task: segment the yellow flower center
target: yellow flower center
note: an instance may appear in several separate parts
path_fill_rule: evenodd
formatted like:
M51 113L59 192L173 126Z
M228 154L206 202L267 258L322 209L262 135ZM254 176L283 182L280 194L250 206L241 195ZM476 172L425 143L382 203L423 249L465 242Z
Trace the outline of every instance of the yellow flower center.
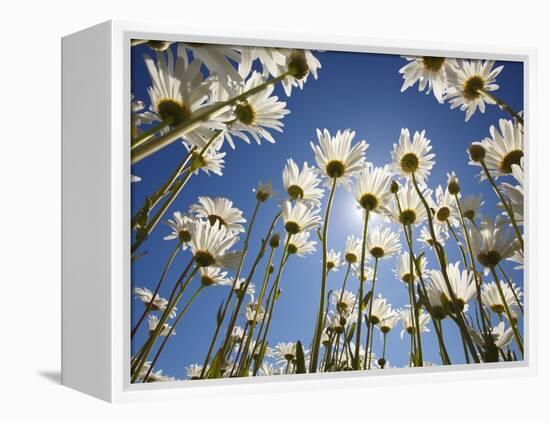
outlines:
M379 202L378 198L375 195L368 193L363 195L362 196L359 201L360 205L366 210L370 211L375 210L378 206Z
M329 177L334 178L338 178L343 176L345 172L345 164L338 160L334 160L329 162L326 166L326 172Z
M443 65L445 61L445 58L440 57L424 56L422 59L423 64L426 69L430 71L436 72L440 70Z
M185 122L189 119L191 115L191 111L186 105L179 101L172 99L162 99L157 105L157 109L158 113L162 120L164 120L168 118L172 118L173 120L172 124L177 126Z
M255 119L256 113L252 106L246 101L240 101L236 106L235 111L235 115L238 120L245 125L249 126L255 123Z
M485 88L485 81L481 77L476 75L470 78L464 83L463 92L464 97L468 100L474 100L478 98L481 94L479 93Z
M508 174L512 173L512 165L520 165L521 159L524 154L522 150L514 150L506 154L502 160L499 167L502 172Z
M300 186L296 185L292 185L288 187L287 191L290 197L294 200L298 199L299 198L303 198L304 194L304 192L302 188Z
M419 166L419 160L417 156L413 153L407 153L401 158L401 162L400 162L402 170L407 173L411 173L417 170Z

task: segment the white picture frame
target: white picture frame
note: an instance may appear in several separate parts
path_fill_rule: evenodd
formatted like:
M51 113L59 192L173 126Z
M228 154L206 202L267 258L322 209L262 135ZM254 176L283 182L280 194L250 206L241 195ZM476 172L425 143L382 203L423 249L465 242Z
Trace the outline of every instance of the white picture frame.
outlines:
M62 41L62 217L62 384L110 402L132 401L248 393L258 393L410 383L531 375L536 372L536 282L534 249L537 233L529 229L537 224L535 163L530 158L536 154L536 141L532 137L533 120L537 118L534 107L536 60L536 51L524 48L376 39L317 34L250 32L229 33L213 28L190 28L184 25L154 25L110 21L64 37ZM525 320L526 359L520 362L409 369L391 369L373 374L358 372L213 380L185 381L154 384L131 385L129 365L130 337L130 151L129 146L130 112L130 43L131 39L152 39L240 45L253 45L408 55L426 55L520 61L524 62L526 170L526 191Z

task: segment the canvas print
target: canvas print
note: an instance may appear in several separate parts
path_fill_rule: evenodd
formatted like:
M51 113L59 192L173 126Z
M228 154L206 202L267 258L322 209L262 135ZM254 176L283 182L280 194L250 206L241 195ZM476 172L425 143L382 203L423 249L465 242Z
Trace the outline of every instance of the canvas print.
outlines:
M221 45L155 40L133 40L131 50L131 307L131 383L228 378L244 378L353 371L374 374L410 368L524 361L524 100L523 63L477 59Z

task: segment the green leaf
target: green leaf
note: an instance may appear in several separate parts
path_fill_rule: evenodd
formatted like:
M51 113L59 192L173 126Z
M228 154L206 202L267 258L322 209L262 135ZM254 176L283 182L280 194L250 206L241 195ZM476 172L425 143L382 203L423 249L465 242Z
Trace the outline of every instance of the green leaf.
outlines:
M306 372L305 357L302 345L300 341L298 340L296 344L296 373L299 374L305 374Z
M350 325L345 341L346 339L346 343L350 343L353 338L354 333L356 328L356 322L354 322Z
M361 303L361 310L364 311L370 300L372 296L372 291L369 291L364 297Z

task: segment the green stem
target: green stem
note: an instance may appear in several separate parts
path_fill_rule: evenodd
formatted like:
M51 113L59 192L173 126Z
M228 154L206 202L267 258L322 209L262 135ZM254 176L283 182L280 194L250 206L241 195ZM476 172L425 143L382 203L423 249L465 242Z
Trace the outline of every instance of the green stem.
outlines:
M151 138L158 132L170 126L174 121L174 119L171 115L158 124L143 132L139 136L132 140L131 145L132 150L140 146L146 142Z
M418 185L414 172L412 172L411 175L414 187L418 195L426 210L431 237L432 237L433 245L448 292L449 291L455 310L460 310L459 304L455 294L450 283L447 271L447 264L444 250L440 243L438 242L434 231L432 214L431 210ZM457 314L457 323L462 334L466 339L467 345L471 352L475 362L479 364L479 359L472 340L467 328L467 327L460 314Z
M249 335L246 340L246 344L239 368L238 374L240 375L244 370L250 366L249 353L250 344L253 337L257 322L259 311L261 307L269 279L270 273L270 269L272 262L274 254L275 248L271 247L268 261L265 270L260 293L257 300L257 305L251 325L250 331ZM250 358L252 358L251 354Z
M524 354L524 346L523 341L520 335L515 323L511 312L503 292L499 279L497 275L494 267L491 267L491 271L500 296L510 325L519 348L523 358Z
M273 293L269 310L268 315L267 322L263 334L261 344L261 349L265 345L273 314L274 306L277 299L277 291L280 284L282 273L284 267L286 262L285 260L292 235L289 233L286 240L281 257L277 273L272 289L272 293ZM262 354L258 361L255 365L254 375L256 375L257 369L259 369L264 358Z
M169 258L169 259L164 268L160 278L152 295L151 300L147 304L143 313L134 327L131 332L131 340L134 337L141 324L151 309L152 306L162 285L168 271L171 266L176 255L180 248L182 243L178 242Z
M478 90L478 93L495 102L501 109L505 111L514 119L520 124L524 127L524 119L516 112L506 103L493 95L483 90Z
M328 227L331 208L337 184L337 179L335 176L332 181L332 185L330 195L326 207L323 227L322 242L322 274L320 296L319 305L313 344L312 353L310 361L310 373L315 373L317 370L318 358L320 346L320 341L322 329L325 296L327 279L327 247Z
M364 219L362 237L363 235L362 244L360 270L360 278L357 297L356 298L359 304L358 309L355 350L353 359L354 363L353 367L356 371L360 369L360 358L359 349L361 341L361 330L363 291L365 278L364 271L366 256L366 241L368 229L368 221L370 212L369 209L364 209ZM375 279L373 279L373 285L371 290L370 309L372 312L372 306L373 300ZM370 315L369 317L369 329L370 327ZM364 354L368 354L367 350Z
M524 309L516 292L511 281L500 264L497 265L497 266L504 278L509 288L512 292L520 310L523 316L524 312Z
M189 300L185 306L175 319L168 333L164 338L155 355L143 380L145 382L147 381L165 346L183 317L200 292L205 287L201 284Z
M463 263L465 267L468 267L468 265L465 252L463 247L458 238L452 226L449 222L448 219L446 222L450 232L458 247L460 251L462 257Z
M171 313L174 308L178 303L185 289L200 267L196 266L195 267L187 279L185 283L181 286L179 291L174 300L166 308L160 319L160 320L155 330L149 337L148 341L141 358L135 367L132 371L132 377L131 382L134 383L137 379L141 370L147 359L155 343Z
M481 286L482 282L477 270L475 261L474 256L473 249L463 212L462 208L458 194L455 194L455 199L459 213L461 223L463 231L464 237L466 240L469 255L470 259L470 265L474 273L474 277L476 285L476 290L477 300L482 322L482 326L485 338L489 337L488 328L489 320L483 308L483 304L481 294Z
M484 160L481 160L480 163L482 167L487 178L491 184L494 190L506 211L509 217L511 222L522 251L524 250L524 243L522 234L516 221L514 213L510 206L504 197L490 173Z
M371 288L367 324L367 337L365 347L365 353L366 355L364 363L364 369L371 369L371 356L372 340L374 333L374 326L372 322L372 311L374 299L375 291L376 278L379 259L375 258L372 286ZM360 309L362 304L360 303Z

